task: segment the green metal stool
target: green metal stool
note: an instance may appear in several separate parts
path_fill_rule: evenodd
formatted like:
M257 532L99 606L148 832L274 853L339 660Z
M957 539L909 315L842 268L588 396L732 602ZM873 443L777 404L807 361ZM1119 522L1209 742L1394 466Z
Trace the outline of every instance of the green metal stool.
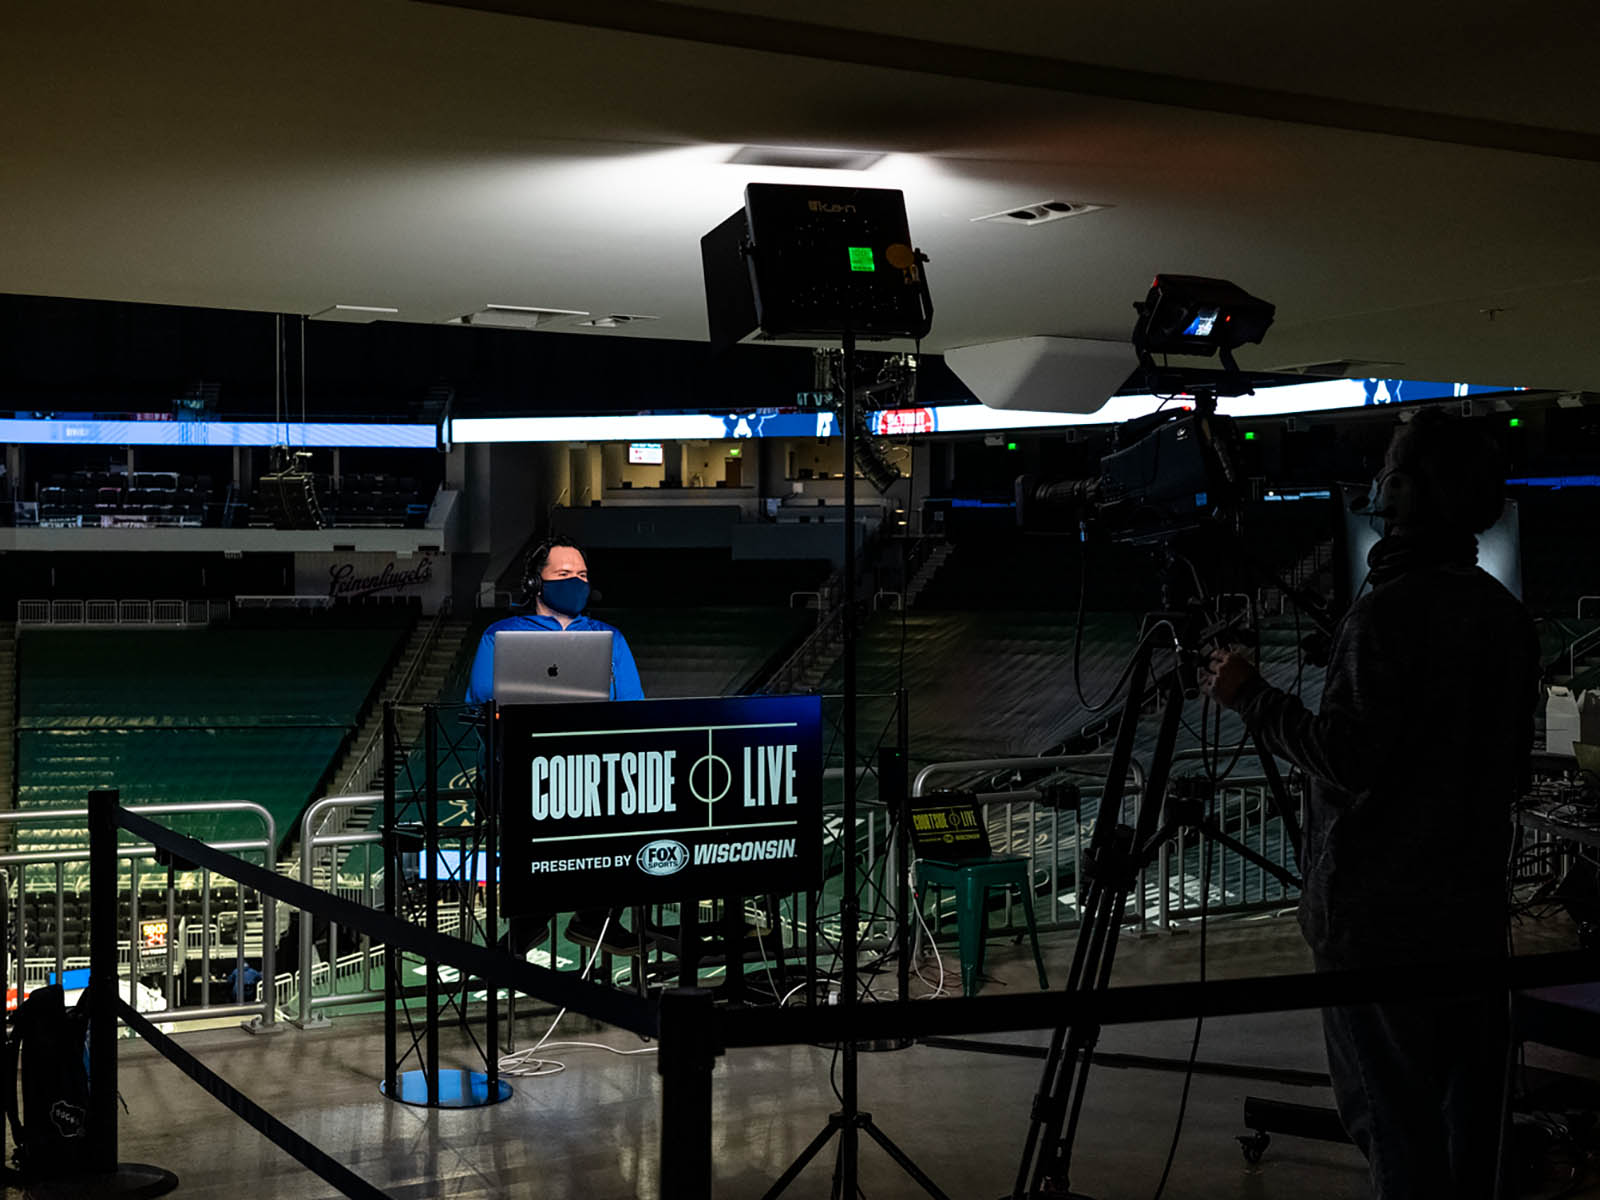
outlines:
M1032 900L1032 869L1028 858L1016 856L1000 856L956 862L923 859L918 862L918 876L925 886L948 887L954 891L957 901L957 918L963 992L968 997L976 994L983 965L987 919L985 907L988 893L993 888L1016 888L1020 893L1041 989L1048 989L1049 985L1039 946Z

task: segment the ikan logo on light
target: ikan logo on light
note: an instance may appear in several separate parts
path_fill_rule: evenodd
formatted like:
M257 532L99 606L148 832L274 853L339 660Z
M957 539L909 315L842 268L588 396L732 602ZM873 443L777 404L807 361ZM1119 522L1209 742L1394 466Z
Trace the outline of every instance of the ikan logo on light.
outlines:
M689 863L690 856L688 848L682 843L672 839L661 839L644 845L638 852L636 861L640 870L651 876L665 876L677 873Z

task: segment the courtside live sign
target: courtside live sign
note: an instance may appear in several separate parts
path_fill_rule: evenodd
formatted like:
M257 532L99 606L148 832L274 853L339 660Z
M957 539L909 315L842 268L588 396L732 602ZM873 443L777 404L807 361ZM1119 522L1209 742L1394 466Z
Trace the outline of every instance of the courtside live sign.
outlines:
M504 909L509 914L717 896L757 894L813 887L820 867L821 809L820 699L816 695L506 707L498 710Z

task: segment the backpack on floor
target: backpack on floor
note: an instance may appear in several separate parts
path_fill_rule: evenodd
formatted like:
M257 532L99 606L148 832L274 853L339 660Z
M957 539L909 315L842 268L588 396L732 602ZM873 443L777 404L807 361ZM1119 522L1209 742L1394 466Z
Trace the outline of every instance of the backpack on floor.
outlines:
M57 983L32 990L16 1011L6 1049L6 1069L11 1082L4 1101L14 1141L13 1162L23 1180L44 1179L82 1171L88 1142L89 1084L87 1065L88 1008L87 990L72 1009L66 1008L63 988Z

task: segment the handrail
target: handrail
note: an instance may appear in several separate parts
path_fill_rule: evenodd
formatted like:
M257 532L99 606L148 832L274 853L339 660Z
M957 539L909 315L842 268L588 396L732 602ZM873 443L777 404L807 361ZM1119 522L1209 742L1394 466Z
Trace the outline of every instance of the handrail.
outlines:
M1019 756L1000 758L937 762L924 767L914 779L911 792L912 797L922 797L924 785L929 778L938 774L970 774L1040 767L1107 766L1113 761L1110 754ZM1145 783L1145 772L1138 760L1130 760L1129 768L1137 790L1142 791Z
M1592 645L1600 643L1600 626L1574 640L1568 648L1569 664L1568 676L1570 681L1576 677L1576 663L1579 653L1586 650Z
M447 596L425 631L422 641L401 678L391 690L388 699L397 702L403 701L420 673L421 668L437 641L445 620L452 612L451 598ZM369 737L358 755L355 765L341 790L342 795L369 786L377 770L370 765L371 758L382 748L383 728L381 723Z
M763 690L780 694L792 687L793 679L803 667L810 664L820 647L831 643L840 631L845 606L841 603L824 613L819 613L819 622L783 664L773 672Z
M317 822L336 809L350 809L384 799L382 793L341 794L321 797L308 806L302 818L300 852L301 882L309 887L314 885L314 852L318 845L329 844L355 844L354 838L366 841L377 840L372 834L346 835L340 830L330 835L328 841L319 843L318 838L322 831ZM313 943L310 914L302 908L299 912L298 947L299 954L298 1023L304 1029L312 1020L310 997L313 968Z

